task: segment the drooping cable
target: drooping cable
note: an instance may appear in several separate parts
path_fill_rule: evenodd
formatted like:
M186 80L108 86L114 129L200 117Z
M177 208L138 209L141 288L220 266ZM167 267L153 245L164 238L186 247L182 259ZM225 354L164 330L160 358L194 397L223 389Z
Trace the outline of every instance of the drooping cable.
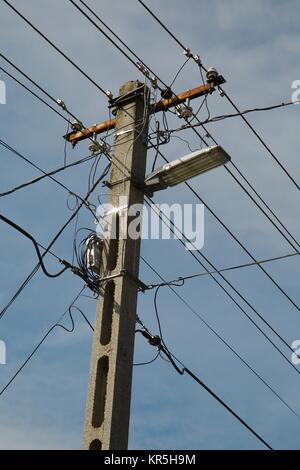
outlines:
M62 328L66 332L70 333L74 331L75 325L74 320L72 314L72 307L79 312L90 327L93 331L93 327L90 322L80 308L74 305L81 295L85 288L85 285L76 296L70 305L65 311L58 319L55 324L51 326L33 350L17 370L10 380L7 383L0 391L0 398L4 393L6 391L19 375L37 352L48 337L52 333L54 329L58 328ZM61 324L61 322L68 313L71 321L71 328L68 328Z
M228 405L209 387L195 374L181 362L176 358L182 367L182 370L178 367L174 360L175 356L164 346L161 340L160 352L164 353L175 369L182 376L185 372L203 388L220 404L232 415L249 431L262 443L269 449L272 450L272 447L249 425L233 410L233 408ZM148 330L144 331L144 336L147 337L148 335L148 340L151 344L152 339L162 339L157 336L153 336Z

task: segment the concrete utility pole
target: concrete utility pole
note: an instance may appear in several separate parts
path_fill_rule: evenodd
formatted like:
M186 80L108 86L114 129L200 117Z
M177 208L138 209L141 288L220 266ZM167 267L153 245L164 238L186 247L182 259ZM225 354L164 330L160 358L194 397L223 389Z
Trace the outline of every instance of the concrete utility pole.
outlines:
M127 448L129 423L133 357L137 301L140 248L140 239L124 239L112 237L109 231L105 237L101 273L102 282L100 299L97 306L96 320L92 351L84 435L84 448L94 450L121 450ZM109 202L114 208L119 208L119 197L125 198L128 207L134 204L143 204L144 194L143 186L145 174L149 115L179 105L195 98L213 93L219 85L226 82L213 68L207 82L195 88L161 100L153 105L149 105L149 90L138 81L131 81L121 87L119 97L113 100L113 105L117 110L115 118L84 129L72 131L63 137L74 146L79 142L112 129L116 132L115 145L113 150ZM122 220L122 227L127 229L131 219L126 215ZM114 218L117 223L120 219L117 210Z
M118 239L118 226L114 237L108 236L105 240L105 257L101 276L105 278L103 286L103 297L99 298L96 315L95 329L92 350L84 434L84 448L92 450L118 450L127 449L130 412L131 390L137 301L140 246L140 239ZM149 106L149 90L142 84L137 81L130 81L121 87L117 105L115 127L116 135L112 158L109 203L118 209L120 196L125 197L129 208L133 204L143 204L144 192L133 184L132 179L143 182L145 177L147 146ZM130 218L126 213L123 221L125 229L130 224ZM119 223L118 212L114 222ZM129 171L124 169L124 164Z

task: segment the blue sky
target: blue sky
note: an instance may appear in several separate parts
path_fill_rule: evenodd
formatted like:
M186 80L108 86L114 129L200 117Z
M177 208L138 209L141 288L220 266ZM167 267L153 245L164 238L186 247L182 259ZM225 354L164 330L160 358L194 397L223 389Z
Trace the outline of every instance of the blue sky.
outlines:
M242 109L290 101L292 81L299 79L299 1L253 0L201 1L153 0L149 4L191 50L200 55L205 65L216 67L227 80L225 88ZM80 448L82 432L91 345L91 331L76 314L76 331L71 335L57 329L0 400L0 449ZM129 448L228 449L263 448L260 443L204 391L187 377L181 377L163 360L134 370ZM168 288L160 290L158 301L165 340L172 351L231 406L276 449L298 449L300 421L229 351ZM106 98L12 12L5 4L1 3L0 25L1 51L52 94L64 100L72 111L88 124L108 119ZM209 277L191 280L177 290L208 323L250 363L253 368L300 414L299 396L300 377L242 314ZM120 85L128 80L142 78L131 64L89 24L67 0L13 0L13 4L101 85L117 94ZM0 322L0 338L7 343L7 366L0 366L0 388L4 385L47 330L68 306L82 286L70 272L53 281L39 272ZM208 125L210 131L294 235L299 240L299 193L238 117ZM65 122L1 73L7 88L7 105L0 105L1 138L47 171L63 163L63 135L66 130ZM208 204L258 259L287 254L292 249L222 168L193 180L192 185ZM89 0L89 4L165 82L170 82L184 60L183 52L135 0ZM52 182L44 181L0 200L0 212L30 231L45 246L71 214L67 206L67 193ZM257 267L229 273L225 275L289 343L300 338L300 315ZM250 115L249 119L293 176L299 181L299 152L298 105L270 112ZM4 306L36 263L35 253L29 241L1 223L1 274L0 307ZM168 280L202 270L177 241L147 240L142 243L142 254ZM250 261L248 257L206 210L204 254L219 268ZM39 174L8 151L1 148L0 186L2 192ZM294 258L266 266L268 271L299 304L299 261ZM65 171L58 178L82 196L86 193L89 164ZM191 61L173 85L176 93L202 83L197 67ZM155 202L196 203L194 196L183 185L156 195ZM140 296L138 310L140 316L153 332L157 333L152 292ZM55 245L55 253L69 260L72 255L73 225ZM190 152L184 142L173 138L162 150L169 160ZM216 93L208 98L211 115L231 113L233 108ZM137 337L135 355L136 362L151 359L155 352L143 339ZM68 162L88 154L87 143L81 143L74 152L68 147ZM95 312L94 301L82 298L77 303L93 321ZM157 282L157 277L142 263L140 277L146 283ZM93 221L88 212L80 212L79 226L93 227ZM199 148L199 139L190 131L181 134L193 148ZM46 265L54 272L60 268L49 255ZM269 330L262 326L271 339L289 354ZM176 127L182 123L170 117L170 125ZM148 162L150 168L154 154L149 151ZM0 65L10 70L2 60Z

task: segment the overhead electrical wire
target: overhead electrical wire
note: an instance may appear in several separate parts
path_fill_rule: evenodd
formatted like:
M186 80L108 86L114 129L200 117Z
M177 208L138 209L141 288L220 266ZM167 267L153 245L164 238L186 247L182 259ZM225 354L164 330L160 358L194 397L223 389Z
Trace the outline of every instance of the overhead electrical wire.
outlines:
M90 155L81 159L68 164L62 166L49 172L44 172L46 173L41 176L37 177L27 182L21 184L4 192L0 193L0 197L3 197L14 193L20 190L38 182L44 179L45 178L52 176L55 174L65 171L67 169L95 159L96 155ZM68 190L70 194L74 194L72 190Z
M300 374L300 371L289 360L284 354L277 346L266 334L244 309L215 277L211 274L212 279L217 283L219 287L223 290L242 312L246 315L249 320L275 348L296 372ZM220 276L227 284L241 299L256 314L265 325L269 327L274 334L287 346L289 350L293 351L291 347L275 329L264 318L238 290L234 287L232 283L227 280L222 273L219 273ZM192 251L188 251L198 263L204 268L206 272L209 272L208 268L202 263ZM215 270L217 270L215 266L209 261L207 257L202 254L199 250L196 250L201 257ZM190 242L180 230L176 226L176 231L180 233L186 241ZM148 200L153 204L152 199L148 196L146 196L146 202L151 208L151 206ZM171 225L175 227L174 223L167 217L163 214ZM160 213L158 215L160 219L163 223L167 223L163 219ZM184 245L183 239L179 239L180 244L181 243ZM170 230L174 233L174 227ZM130 173L127 167L124 168Z
M159 348L161 353L165 354L168 359L177 372L181 375L187 374L203 388L220 404L232 415L249 431L262 443L270 450L272 450L272 447L249 425L228 405L209 387L195 374L188 368L179 360L175 357L163 343L160 337L152 335L149 330L144 327L144 331L142 333L148 340L150 343L153 339L158 342L160 339L161 341ZM179 368L175 361L177 361L182 367L182 369Z
M81 68L71 59L57 46L45 35L36 27L19 11L9 2L7 0L3 0L5 4L9 7L21 18L33 29L53 48L61 55L74 67L90 82L100 91L107 97L106 91L94 80Z
M300 245L291 234L290 232L279 219L274 213L270 207L268 206L249 181L242 173L238 168L231 160L230 164L234 166L235 169L248 185L254 192L255 194L281 225L297 244L299 248ZM232 176L235 181L255 204L261 211L265 215L265 211L264 211L241 183L232 173L226 166L225 170ZM196 118L198 122L201 126L205 132L213 141L217 146L218 144L216 141L208 131L205 126L201 123L195 114L193 113L194 118ZM162 26L164 27L157 16L153 14L149 8L144 4L143 5ZM197 130L191 127L205 145L208 145L204 138L197 132ZM191 55L190 51L187 47L183 47L189 57L193 57L195 61L195 56ZM166 31L174 38L174 35L166 27ZM199 68L203 79L202 71L200 65ZM190 124L188 120L189 119L185 119L189 125ZM200 59L197 58L197 65ZM206 72L206 70L202 65L202 67ZM180 44L182 44L178 41L175 41Z
M238 107L229 96L227 92L220 86L219 88L229 102L241 117L246 124L257 138L263 146L282 170L286 174L290 180L298 190L300 190L300 186L281 162L275 154L260 135L242 113ZM184 51L190 53L190 49L185 47L178 39L166 26L153 12L142 0L137 0L163 28L176 42ZM201 67L206 73L207 70L200 61L199 69Z
M231 271L248 267L252 267L259 264L263 264L286 259L294 257L299 255L300 253L292 253L283 255L254 262L250 263L246 263L228 267L213 271L207 272L195 273L190 275L184 276L180 276L177 278L162 284L151 284L147 286L147 290L155 288L159 286L167 286L175 282L184 281L200 277L205 277L214 274L218 274L222 272Z
M226 294L239 309L260 332L266 339L279 353L290 366L300 375L300 371L295 366L269 337L264 331L251 317L247 312L218 280L213 274L209 274L215 282ZM258 311L239 291L221 272L219 275L222 279L241 299L260 319L285 345L291 352L293 350L290 345ZM175 227L177 233L181 233L183 240L177 237L179 242L184 246L185 246L183 239L190 243L191 243L179 229L175 226L173 222L160 211L157 215L164 224L167 222L163 219L162 214L168 221L168 228L171 223L170 231L174 234L175 232L173 227ZM208 269L194 253L193 251L189 250L188 253L204 268L206 272L210 272ZM204 258L209 265L215 270L217 270L213 264L208 259L205 255L203 255L195 246L195 251L203 258ZM151 198L147 197L145 201L147 205L151 206L148 200L152 203Z
M13 62L6 56L2 53L0 53L0 57L4 60L19 73L44 94L55 104L57 105L57 99L54 98L45 88L40 85L27 74L22 70ZM62 115L61 115L64 118L62 119L69 120Z
M39 261L39 263L44 273L47 277L54 278L58 277L65 272L68 268L69 267L64 267L62 270L55 274L51 274L46 268L43 261L43 258L40 252L38 244L35 239L31 234L8 218L1 214L0 215L0 220L1 220L16 230L30 240L33 244L37 254Z
M295 101L283 102L279 104L262 107L258 107L244 110L239 113L234 113L215 116L209 119L207 119L196 124L185 124L177 128L167 130L170 134L190 129L195 127L199 127L205 124L209 123L213 123L221 121L235 117L239 117L243 115L251 113L268 111L283 108L300 103L300 99Z
M226 98L237 112L239 113L242 119L250 129L274 160L281 169L298 190L300 190L300 186L292 176L290 172L284 166L279 159L271 149L269 145L266 144L266 143L261 136L255 129L241 112L237 106L232 100L229 96L226 91L225 91L221 88Z
M68 121L68 119L56 109L48 103L42 98L28 87L19 80L9 72L2 67L0 65L0 70L16 82L46 106L53 111L63 119L66 121Z
M79 312L92 330L93 330L93 327L88 319L81 309L74 305L81 295L85 288L85 285L76 296L70 305L65 311L58 319L48 330L33 350L21 365L12 377L0 391L0 398L4 393L15 380L40 348L47 338L52 333L54 329L59 328L63 329L65 331L70 333L74 331L75 327L74 320L72 314L72 307ZM71 328L68 328L61 324L61 322L68 313L71 321Z
M255 263L257 262L256 258L252 254L245 246L220 218L217 215L196 191L192 187L189 182L185 182L185 184L193 193L197 197L200 202L204 204L207 209L222 226L229 234L238 244L253 261ZM257 265L282 294L286 297L289 302L300 312L300 308L289 295L285 291L279 284L264 268L261 264L257 263ZM298 249L276 225L269 216L265 213L266 217L279 232L288 243L295 251L295 255L299 253ZM158 149L158 153L166 162L170 163L159 150ZM250 195L251 199L253 197ZM296 241L299 246L298 242Z
M236 305L246 316L249 320L261 333L275 348L288 363L296 372L300 374L300 371L295 367L278 347L266 334L262 329L251 317L246 311L234 298L218 280L211 274L212 278L218 285L229 297ZM232 283L227 280L221 272L220 276L236 294L240 297L242 301L246 303L249 308L256 314L265 325L269 327L274 334L287 346L289 350L293 351L291 347L275 329L264 318L238 290L234 287ZM188 251L198 263L204 268L206 272L209 272L208 268L202 263L192 251ZM200 256L204 258L208 264L210 264L214 270L217 270L215 266L209 261L207 257L202 254L199 250L196 250ZM151 208L151 206L148 200L153 203L152 199L148 195L145 201ZM190 242L176 226L176 231L180 233L186 241ZM174 223L167 217L163 214L171 225L175 227ZM167 223L163 219L160 213L158 215L160 219L163 223ZM183 239L179 239L180 244L181 243L184 245ZM171 228L172 233L175 233L173 228ZM128 168L124 168L128 170L129 172Z
M0 140L0 145L1 145L8 150L36 169L44 175L44 177L48 177L49 178L69 193L75 195L81 202L86 203L84 198L68 188L65 184L61 183L60 181L53 177L51 172L46 172L40 167L34 163L29 159L22 154L7 143L1 139ZM87 204L87 209L91 210L89 206ZM14 191L21 188L14 188ZM21 187L26 187L23 185L21 185ZM4 195L6 195L5 192ZM1 193L0 196L1 198Z
M280 232L291 245L295 249L296 253L298 251L276 225L272 220L259 205L251 196L249 192L245 189L232 173L230 172L232 176L236 181L246 192L257 206L266 216ZM297 305L291 298L267 272L261 266L261 268L274 284L282 293L293 305L296 308L300 311L300 309ZM80 0L89 10L103 24L104 24L106 28L110 28L99 18L99 16L94 13L94 11L87 6L86 3ZM98 30L99 26L94 23L75 3L73 0L69 0L73 4L86 16ZM252 256L248 250L245 252L247 252L253 261L257 261ZM245 248L238 240L235 236L235 240L239 242L240 246L243 248ZM117 40L122 41L115 33L113 34L119 39ZM139 57L134 54L136 58L140 59ZM204 139L197 133L202 140ZM133 51L127 47L131 51L129 52L133 53ZM109 29L110 33L113 30ZM101 32L103 32L100 27Z
M122 41L119 36L114 33L111 28L109 28L105 22L84 2L81 0L79 1L102 23L120 42L123 45L142 63L147 67L145 63ZM116 45L114 41L111 41L111 38L92 20L82 10L79 6L75 4L73 0L70 0L78 10L82 12L86 18L90 20L95 27L102 33L115 45ZM249 197L250 195L246 189L234 176L230 171L231 175L240 186L244 190ZM204 143L207 144L201 135L194 129L193 129ZM265 215L265 213L256 201L252 198L252 200ZM255 189L253 187L243 175L244 180L245 180L251 189ZM131 60L130 61L139 69L138 65ZM166 86L169 90L169 87L160 79L164 86ZM236 170L240 172L236 165L235 166ZM149 67L147 68L153 73L154 73ZM119 50L120 50L120 46L116 46ZM185 48L186 52L189 49ZM207 134L207 131L204 127L204 129ZM127 54L124 55L128 58ZM217 144L215 140L213 141ZM227 172L229 170L226 168ZM200 70L201 72L201 67Z
M171 291L196 318L205 325L208 330L232 352L258 379L261 382L270 390L272 394L278 398L291 412L299 418L298 414L275 390L249 363L247 360L242 357L240 353L221 336L210 324L203 316L199 314L183 296L174 288L177 280L169 282L146 260L142 258L143 263L150 268L152 272L158 276L161 281L161 284L154 285L154 287L163 286L167 286Z
M73 213L63 225L51 241L42 255L41 255L43 259L64 231L76 216L83 206L88 207L87 202L89 197L93 192L96 188L103 177L103 175L101 175L92 187L87 193L84 199L80 203L76 209ZM40 267L40 263L37 263L33 269L26 278L13 296L3 309L1 309L0 314L0 319L2 319L4 315L14 302L38 271ZM104 171L104 175L107 169L107 167Z
M82 128L86 128L85 127L81 120L73 113L70 110L61 99L56 99L43 87L34 80L14 63L12 61L2 54L0 55L7 63L21 74L25 78L54 103L66 112L68 116L68 118L59 112L48 103L44 100L38 95L30 89L19 80L12 75L8 73L8 75L20 85L28 91L35 97L52 110L66 121L68 125L67 129L69 130L70 124L70 117L72 117L76 123L82 126ZM107 146L105 140L108 135L108 133L105 138L100 140L102 144L102 153L106 154L107 150ZM96 141L93 136L88 138L94 145ZM64 152L66 158L66 147L67 141L65 141Z

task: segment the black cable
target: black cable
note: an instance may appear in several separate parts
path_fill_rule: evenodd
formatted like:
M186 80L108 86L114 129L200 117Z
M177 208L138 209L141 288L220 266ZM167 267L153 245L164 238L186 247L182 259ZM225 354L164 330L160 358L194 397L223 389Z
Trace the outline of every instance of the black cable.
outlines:
M26 157L11 146L1 139L0 140L0 145L1 145L8 150L13 153L24 161L25 161L44 175L44 177L48 177L57 184L68 192L68 193L73 194L81 201L85 201L86 200L73 191L69 189L66 185L62 183L58 180L45 171ZM87 205L88 209L90 208Z
M158 17L152 13L150 9L142 2L140 2L148 11L155 19L173 38L177 43L181 45L186 52L190 53L189 49L182 46L182 45L168 28L166 28L164 24L160 21ZM209 137L213 140L216 145L218 145L218 144L215 139L213 139L211 135L210 135L205 127L193 113L193 117L196 118L198 122ZM198 133L194 127L191 127L192 129L198 136L205 145L208 145L204 138ZM255 192L259 197L262 201L262 199L258 194L256 190L254 190L253 185L251 185L247 179L243 176L244 179ZM237 181L241 187L246 193L249 197L249 193L246 189L241 183ZM201 74L203 80L202 69L203 67L203 70L207 71L203 65L199 66L199 67ZM262 209L252 197L253 201L261 211L265 214L265 213ZM235 164L235 168L241 173L238 169L236 165ZM290 232L284 227L288 234ZM239 114L241 110L236 109L237 110ZM186 120L190 126L190 122L186 119ZM265 202L264 201L264 205L268 207ZM219 88L223 91L224 91L221 87ZM224 168L228 171L227 167ZM273 214L273 210L272 212L270 208L271 213ZM277 220L279 219L276 216ZM281 222L279 223L283 225Z
M107 25L97 16L93 10L86 5L86 3L81 0L80 0L93 15L103 24L104 24L107 29L116 37L117 37L120 42L139 60L145 65L145 63L129 48L127 46ZM200 137L201 141L205 143L207 146L207 144L200 134L196 131L196 134ZM245 188L240 184L240 185L245 192L249 195L249 194ZM95 25L98 30L99 28L92 20L91 20L94 25ZM200 71L203 79L202 71L200 66ZM193 115L195 119L196 117L198 121L199 122L200 122L197 117L197 116ZM166 86L166 85L161 79L160 81ZM256 203L258 207L262 210L260 206ZM85 15L89 20L89 18L85 13ZM155 17L159 22L159 20L155 15ZM186 51L190 51L186 48L185 49ZM207 134L207 131L204 127L204 129ZM101 29L101 27L99 31L103 32ZM168 29L169 34L173 35L171 34L169 30ZM209 113L209 108L208 110L208 115ZM117 45L118 49L120 48ZM133 61L129 59L131 62ZM150 71L152 70L148 68Z
M161 351L164 352L169 359L175 369L180 375L184 375L186 373L203 388L219 403L230 413L246 428L261 442L270 450L273 450L271 446L250 426L228 405L210 388L198 377L189 369L185 365L180 362L182 366L182 370L179 369L174 362L170 353L164 349Z
M247 317L263 335L275 348L290 365L300 374L299 370L289 361L283 353L276 345L257 324L244 309L215 277L211 275L212 278L237 306ZM263 317L250 303L223 275L224 274L219 274L221 277L229 286L251 309L271 330L288 348L289 350L293 351L291 347L279 334ZM204 269L208 272L209 271L203 264L195 255L192 251L188 251ZM215 266L198 250L197 251L202 257L216 270ZM181 243L185 246L184 242L179 238L180 243ZM162 218L159 213L159 218L165 223ZM152 199L147 196L148 199L153 203ZM174 226L173 222L169 220L172 226ZM189 242L189 240L182 234L185 239ZM150 207L150 205L146 198L146 202ZM170 230L174 233L173 229Z
M73 308L80 312L83 317L87 322L93 331L92 326L85 315L83 313L78 307L74 306L74 304L78 299L85 288L84 286L77 295L73 301L63 314L61 315L57 321L46 333L37 345L22 364L15 373L5 386L1 389L0 394L0 398L4 393L14 381L21 372L36 353L45 341L52 331L56 328L61 328L65 331L70 333L74 331L75 326L74 321L71 310ZM60 324L62 320L68 312L70 317L71 323L71 328L68 328Z
M189 49L184 46L178 39L162 22L153 12L142 0L138 0L138 1L150 14L163 28L177 43L184 51L189 52Z
M79 120L77 116L69 110L63 102L59 103L60 100L56 100L54 97L35 81L30 77L15 64L2 54L2 57L23 76L28 80L41 91L57 105L58 105L68 114L68 118L67 118L50 105L39 96L18 80L12 75L5 71L8 75L29 92L38 99L44 104L58 115L64 119L68 124L68 129L70 124L70 116L83 127L81 128L85 128L84 124ZM88 137L89 140L94 143L94 138ZM66 151L66 147L67 139L65 142L65 153ZM106 142L102 139L100 139L103 144ZM106 154L105 148L102 153ZM108 132L106 136L108 138Z
M50 99L53 103L58 104L56 99L47 91L42 87L35 81L18 67L18 66L5 56L4 54L0 53L0 57L4 60L12 67L16 70L32 84L37 88ZM70 121L62 115L61 115L65 120ZM16 79L13 77L12 77L12 78ZM18 83L22 84L19 82L18 82Z
M213 271L197 273L185 276L180 276L177 278L162 284L151 284L147 286L147 289L150 290L159 286L167 286L176 282L184 281L200 277L205 277L209 275L216 274L223 272L229 271L255 266L261 264L282 260L300 255L300 253L292 253L275 257L266 259L251 263L246 263L225 268Z
M72 215L71 215L58 232L47 247L45 252L41 255L43 259L64 231L76 216L83 206L88 207L86 204L90 195L91 195L98 185L104 176L103 176L109 167L109 164L101 176L98 179L93 187L89 190L84 199L79 205ZM14 295L6 305L0 312L0 319L2 319L4 315L14 302L28 284L38 271L41 263L37 263L37 264L26 278L17 291Z
M56 99L40 85L30 77L15 64L2 54L1 55L4 59L23 76L28 80L57 105L58 105L68 114L68 118L67 118L59 112L26 86L12 75L5 71L9 76L43 103L61 117L68 123L68 129L70 124L70 116L83 127L81 128L85 128L84 124L79 120L77 116L73 113L66 107L65 103L60 103L59 105L59 100ZM94 139L90 137L87 138L92 142L94 142ZM66 150L67 139L65 142L65 152ZM101 143L105 143L103 139L101 139ZM108 138L108 132L106 136ZM102 153L105 153L104 149Z
M257 262L256 258L252 254L245 246L220 218L216 214L197 192L193 188L186 180L185 184L192 192L202 204L204 204L207 209L222 226L227 232L238 244L253 261ZM256 264L264 273L276 287L299 312L300 310L299 306L293 300L266 270L260 264ZM295 253L298 253L298 250L295 246L286 236L265 211L261 207L261 210L272 224L279 232L288 243L295 251ZM238 183L241 184L228 168L225 167L226 169ZM169 162L162 153L158 150L159 155L167 162ZM254 199L249 192L247 192L249 196L257 206L257 202ZM218 269L212 268L216 271Z
M4 215L0 214L0 220L1 220L19 232L27 238L32 242L36 251L39 261L39 263L44 273L47 277L54 278L58 277L65 272L68 268L69 267L64 267L62 270L55 274L52 274L48 272L48 271L45 267L41 253L40 253L38 245L35 239L31 234L15 223L6 217Z
M143 262L159 277L162 282L161 285L166 285L177 298L187 307L189 311L211 331L235 356L256 376L283 404L295 415L299 418L299 416L291 406L271 387L259 373L255 371L253 367L228 343L203 317L195 310L185 298L174 289L174 284L168 283L164 277L160 275L156 269L147 261L142 257Z
M83 9L72 0L69 0L73 5L75 7L87 18L89 22L90 22L108 39L125 57L135 66L137 65L136 64L129 55L125 53L115 41L104 31L85 13ZM80 0L83 5L91 12L92 12L97 19L102 23L103 23L101 19L89 8L87 4ZM117 39L121 42L122 42L119 38ZM124 42L123 45L125 45Z
M233 348L210 324L196 311L191 306L173 287L177 286L179 285L173 282L169 283L165 282L158 285L159 286L166 285L197 318L235 355L266 387L271 391L273 395L277 397L282 403L285 406L300 420L300 417L296 411L274 390L258 372ZM154 300L155 311L157 320L160 329L161 331L161 325L158 313L157 300L157 290ZM163 277L147 262L145 261L149 268L163 281ZM169 349L166 347L167 351Z
M86 5L86 3L81 0L80 0L88 9L101 23L105 25L114 36L117 37L120 42L139 60L145 65L143 61L130 49L126 46L124 42L101 20L94 12L93 10ZM263 210L256 201L252 198L253 201L257 206L268 218L271 222L280 232L286 239L286 240L290 243L283 233L278 228L270 218ZM246 189L241 183L237 181L238 183L250 198L251 197L249 193ZM194 130L201 140L203 142L207 145L207 144L200 134L194 129ZM93 21L93 23L98 30L99 28ZM203 81L203 77L201 67L200 70ZM161 79L160 81L166 86L166 85ZM289 233L287 229L284 227L287 232L288 233ZM207 134L207 131L204 127L204 129ZM295 306L295 305L292 300L293 305ZM247 182L248 184L248 181L244 178ZM71 0L73 4L73 0ZM102 31L100 27L101 33ZM215 143L217 144L216 140ZM85 16L87 16L86 13ZM194 117L196 117L195 114ZM282 222L281 225L283 225Z
M300 102L300 99L295 101L283 102L279 104L262 107L258 107L245 110L237 113L233 113L222 115L215 116L195 124L186 125L182 125L181 127L169 130L170 133L178 132L196 127L199 127L205 124L218 122L235 117L239 117L243 115L256 112L260 112L269 111L290 106ZM197 116L197 111L196 114Z
M142 366L149 365L155 362L158 357L159 357L160 353L160 351L158 351L154 358L151 360L146 362L136 363L133 364L134 368L136 366Z
M249 320L261 333L265 337L269 343L273 345L274 347L290 366L300 375L300 372L295 366L284 354L279 348L267 335L262 329L251 317L246 311L235 299L221 283L211 273L210 277L211 276L214 281L226 294ZM222 273L218 274L226 284L240 297L242 301L246 303L251 309L260 319L287 347L290 351L294 351L289 344L264 318L239 291L235 288L233 284L226 279ZM187 252L204 268L206 272L210 272L208 269L191 250ZM209 264L216 270L213 264L197 249L196 250L206 261ZM190 242L180 230L176 226L176 231L181 233L183 237L186 241ZM151 198L147 197L145 201L147 205L151 207L147 199L148 199L152 202ZM182 239L178 238L179 242L184 246L186 245ZM160 212L158 215L160 219L163 223L167 223L162 219ZM174 229L168 226L173 234L175 233ZM168 219L172 226L175 226L172 221Z
M159 154L158 154L160 142L160 122L158 121L156 121L156 146L155 155L153 160L152 169L151 171L153 172L155 168L157 160Z
M161 340L160 348L160 352L164 353L171 363L177 372L182 376L185 372L189 375L201 386L219 403L231 414L247 429L261 442L269 449L272 450L272 449L268 443L250 426L229 406L214 392L189 369L180 361L164 346L161 338L156 337ZM146 338L149 334L151 342L151 340L154 336L150 334L146 328ZM173 358L177 360L183 368L181 369L178 367Z
M72 60L57 46L48 38L36 27L23 15L11 4L6 0L2 0L21 18L33 29L52 47L61 55L86 78L99 90L107 97L106 91L99 85L85 72Z
M220 89L224 94L226 98L241 117L244 121L261 143L267 151L277 163L284 172L289 178L294 185L295 185L298 190L300 190L300 186L298 184L295 180L280 161L275 155L274 153L250 123L241 112L239 109L226 92L221 86ZM142 0L137 0L163 28L176 42L184 51L189 52L189 49L184 46L178 39L165 25L153 12L150 8L149 9ZM207 69L202 65L198 65L200 69L203 68L207 73Z
M8 190L4 192L0 193L0 197L3 197L11 194L19 190L29 186L38 182L42 180L47 177L49 177L66 170L67 169L73 167L91 160L95 158L95 155L91 155L66 165L60 167L56 169L49 172L44 172L46 173L41 176L37 177L29 181ZM69 194L75 194L70 190L68 189ZM0 140L0 145L2 145L1 142Z
M226 98L237 112L238 112L242 119L254 134L263 146L271 156L276 162L282 170L288 177L298 190L300 190L300 186L299 185L291 175L289 172L276 156L274 153L258 133L250 123L241 112L239 109L226 92L222 89L223 94Z
M170 85L169 86L170 90L171 88L174 84L180 74L185 67L188 62L189 62L190 58L189 56L184 62L175 75Z
M68 121L68 119L60 113L53 107L42 98L29 88L25 85L19 80L6 70L2 67L0 67L0 70L15 81L26 90L36 98L44 104L58 115L63 119L66 121Z

